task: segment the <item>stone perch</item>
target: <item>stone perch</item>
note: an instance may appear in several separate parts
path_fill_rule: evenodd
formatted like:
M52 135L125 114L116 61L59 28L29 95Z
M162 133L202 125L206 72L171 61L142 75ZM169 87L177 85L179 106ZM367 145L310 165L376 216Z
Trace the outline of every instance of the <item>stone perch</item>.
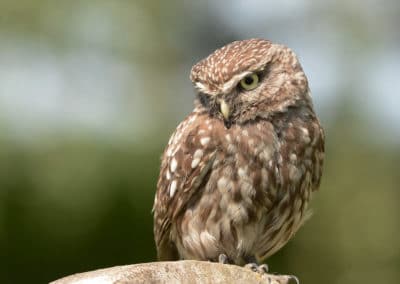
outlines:
M183 261L163 262L156 262L119 266L71 275L52 282L49 284L110 284L153 283L245 283L250 284L254 283L281 284L296 283L297 279L292 276L285 275L261 274L254 272L247 268L231 265L201 261L187 260Z

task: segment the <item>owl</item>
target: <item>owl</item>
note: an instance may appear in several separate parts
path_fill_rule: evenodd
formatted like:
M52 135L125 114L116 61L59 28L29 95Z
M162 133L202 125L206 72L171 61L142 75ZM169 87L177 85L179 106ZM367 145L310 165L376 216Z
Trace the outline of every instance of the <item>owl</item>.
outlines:
M292 50L285 46L261 39L251 39L233 42L215 51L192 67L190 77L197 92L193 111L181 122L172 135L163 154L154 205L154 234L159 260L174 260L185 259L217 261L239 265L250 263L260 263L283 247L302 225L308 216L308 205L312 195L319 188L324 156L324 132L314 111L307 80L298 59Z

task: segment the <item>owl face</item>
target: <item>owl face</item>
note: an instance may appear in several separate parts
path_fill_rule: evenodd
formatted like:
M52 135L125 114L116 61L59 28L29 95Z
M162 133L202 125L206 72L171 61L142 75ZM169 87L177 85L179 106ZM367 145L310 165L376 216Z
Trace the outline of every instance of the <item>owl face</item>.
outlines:
M210 55L193 66L190 77L198 93L198 104L208 110L211 115L222 120L228 128L235 123L241 123L261 117L266 118L278 112L284 112L289 107L311 102L308 92L308 85L306 77L296 56L289 48L260 39L251 39L233 42L215 51Z

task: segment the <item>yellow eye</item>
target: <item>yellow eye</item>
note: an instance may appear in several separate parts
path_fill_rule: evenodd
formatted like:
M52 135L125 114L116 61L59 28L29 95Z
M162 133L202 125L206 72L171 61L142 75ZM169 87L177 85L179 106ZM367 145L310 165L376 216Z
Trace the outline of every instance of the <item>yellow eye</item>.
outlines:
M248 75L245 77L240 81L240 85L243 89L247 90L251 90L257 87L259 82L259 77L257 74L253 73L253 74Z

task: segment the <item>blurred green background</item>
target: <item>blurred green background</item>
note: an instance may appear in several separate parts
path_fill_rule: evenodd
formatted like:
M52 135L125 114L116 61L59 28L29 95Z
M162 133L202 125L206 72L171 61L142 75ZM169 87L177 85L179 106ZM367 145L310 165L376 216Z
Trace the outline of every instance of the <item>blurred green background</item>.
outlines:
M303 1L69 1L32 0L0 1L0 283L44 283L69 274L111 266L155 260L151 210L162 150L176 125L191 110L194 94L188 75L192 65L218 47L237 39L260 37L288 45L297 53L309 78L316 108L326 130L326 163L322 186L313 203L314 216L285 248L268 260L272 272L296 274L303 283L400 283L400 95L397 89L400 76L400 2L395 0Z

